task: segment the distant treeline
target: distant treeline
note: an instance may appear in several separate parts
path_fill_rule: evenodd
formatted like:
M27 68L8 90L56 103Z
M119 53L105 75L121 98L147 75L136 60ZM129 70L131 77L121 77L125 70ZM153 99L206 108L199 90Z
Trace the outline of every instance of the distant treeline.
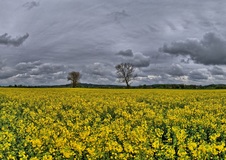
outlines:
M177 84L153 84L155 85L145 86L147 85L140 86L138 87L145 88L154 88L158 89L156 88L163 89L226 89L226 85L224 84L219 84L203 85L205 86L199 85L193 85Z
M130 89L167 89L226 89L226 84L214 84L202 86L203 85L194 85L176 84L155 84L153 85L145 85L135 86L131 86ZM119 85L108 85L90 84L82 83L78 85L77 88L107 88L118 89L127 88L127 87ZM67 84L65 85L57 85L35 86L14 85L5 86L3 87L18 88L70 88L71 86L71 84Z

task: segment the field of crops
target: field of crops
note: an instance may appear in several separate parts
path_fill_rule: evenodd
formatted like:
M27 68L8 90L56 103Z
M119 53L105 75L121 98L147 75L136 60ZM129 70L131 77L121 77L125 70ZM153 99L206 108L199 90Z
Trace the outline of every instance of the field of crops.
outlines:
M19 159L24 160L28 159L35 160L41 159L45 160L58 159L201 159L226 159L226 90L149 90L91 89L18 89L0 88L0 159Z

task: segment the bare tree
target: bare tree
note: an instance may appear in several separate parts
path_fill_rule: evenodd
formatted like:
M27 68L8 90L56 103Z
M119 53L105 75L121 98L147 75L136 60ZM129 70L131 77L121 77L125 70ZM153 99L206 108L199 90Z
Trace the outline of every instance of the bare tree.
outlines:
M126 83L126 84L129 89L132 80L134 80L136 76L134 73L135 69L133 65L130 63L122 63L115 66L115 67L117 71L116 74L117 72L117 77L120 82L125 83Z
M77 84L78 84L81 77L81 76L80 72L77 72L73 71L69 73L68 72L68 77L66 78L70 81L71 81L73 89L74 88L75 88Z

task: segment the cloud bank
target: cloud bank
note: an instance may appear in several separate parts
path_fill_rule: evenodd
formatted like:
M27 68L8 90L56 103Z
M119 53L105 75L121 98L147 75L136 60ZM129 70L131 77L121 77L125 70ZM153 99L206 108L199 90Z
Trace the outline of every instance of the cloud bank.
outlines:
M25 2L27 3L23 4L23 7L27 8L29 10L35 7L38 7L39 6L39 2L35 1L30 1L32 2Z
M189 76L189 79L194 80L207 80L210 76L208 72L204 69L198 69L200 70L195 70L190 72L188 76Z
M117 54L116 52L116 55L121 56L123 62L131 63L132 64L136 67L140 68L141 67L148 67L150 64L150 57L140 52L138 52L132 53L134 52L130 49L126 49L128 50L118 52Z
M12 84L18 84L18 82L23 85L29 85L27 84L34 85L39 85L44 84L42 85L57 84L65 84L67 83L66 79L69 68L69 67L64 65L58 64L48 63L44 63L40 61L35 61L33 62L21 62L17 64L13 67L3 66L1 70L0 71L0 81L7 84L9 82Z
M161 49L160 47L160 51L171 54L171 55L175 55L190 56L191 59L196 63L198 63L206 65L225 65L226 63L226 40L220 36L214 33L210 32L205 34L201 40L197 39L188 39L184 41L177 41L170 44L171 45L165 44Z
M115 55L119 55L129 57L133 57L134 54L133 53L131 49L129 49L124 51L120 51Z
M9 35L6 33L0 36L0 45L11 45L17 47L21 45L29 36L29 35L27 32L25 35L14 38L13 38Z

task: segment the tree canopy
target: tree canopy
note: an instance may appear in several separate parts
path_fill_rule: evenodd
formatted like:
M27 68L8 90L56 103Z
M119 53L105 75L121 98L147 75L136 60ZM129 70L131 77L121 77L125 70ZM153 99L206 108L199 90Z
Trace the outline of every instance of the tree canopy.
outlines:
M77 72L73 71L69 73L68 72L68 77L67 78L70 82L71 80L72 87L75 88L79 82L79 81L81 77L81 76L80 72Z
M119 81L119 82L126 83L126 86L129 87L130 87L130 85L133 79L134 80L136 76L134 73L135 69L133 65L130 63L122 63L115 66L115 67L117 71L117 73L116 71L117 77Z

